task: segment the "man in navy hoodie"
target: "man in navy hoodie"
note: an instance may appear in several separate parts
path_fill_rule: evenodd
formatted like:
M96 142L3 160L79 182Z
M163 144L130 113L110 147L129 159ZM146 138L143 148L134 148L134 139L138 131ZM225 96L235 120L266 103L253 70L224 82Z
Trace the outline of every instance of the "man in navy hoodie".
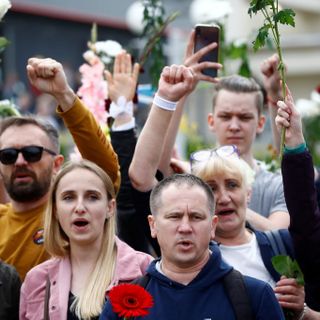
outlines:
M223 280L226 275L232 271L231 267L222 261L220 251L216 245L211 252L208 246L209 241L214 238L217 218L214 214L215 203L213 194L209 186L200 179L190 174L177 174L164 179L154 187L150 199L150 205L152 216L148 216L152 236L157 238L161 249L162 257L151 263L148 269L149 280L145 288L153 296L154 305L143 319L164 320L190 319L195 320L224 319L231 320L236 319L233 307L228 297ZM282 311L270 286L264 282L248 277L244 277L244 281L254 319L284 319ZM108 301L99 319L120 319L112 310L112 306ZM142 319L140 316L134 319Z

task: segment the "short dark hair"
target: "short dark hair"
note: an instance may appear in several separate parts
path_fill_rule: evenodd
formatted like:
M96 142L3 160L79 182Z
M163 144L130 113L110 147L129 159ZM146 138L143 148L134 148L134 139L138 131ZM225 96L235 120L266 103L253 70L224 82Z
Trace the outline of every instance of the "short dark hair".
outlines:
M207 196L208 204L208 208L212 216L215 210L215 202L213 193L209 185L199 178L192 174L184 173L186 174L175 174L168 177L159 182L153 189L150 196L150 205L151 213L155 216L161 205L161 197L163 190L171 185L179 186L184 185L191 187L196 186L200 187L204 191Z
M219 91L224 90L236 93L252 93L256 94L256 104L259 116L263 111L264 101L264 97L262 87L257 83L255 79L251 78L247 78L239 75L230 75L232 76L222 77L219 82L215 85L215 89L212 102L213 106L213 110L214 110Z
M2 119L0 123L0 136L10 127L15 126L20 127L26 125L32 125L36 126L46 133L46 134L51 142L55 152L59 153L60 149L58 132L55 127L53 127L50 123L31 115L29 116L25 116L21 117L17 116L9 117Z

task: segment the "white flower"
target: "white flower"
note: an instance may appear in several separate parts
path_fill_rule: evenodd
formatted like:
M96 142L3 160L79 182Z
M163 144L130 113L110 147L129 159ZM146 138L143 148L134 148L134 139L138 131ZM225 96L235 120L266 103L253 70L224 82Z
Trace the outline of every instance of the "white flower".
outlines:
M83 58L87 61L92 60L90 59L94 58L95 55L93 51L92 50L88 50L83 53Z
M311 93L311 100L319 104L320 106L320 94L317 90L313 90Z
M10 7L11 9L11 4L9 0L0 0L0 20L2 20L2 19L8 10Z
M103 54L113 57L114 57L119 53L121 52L122 48L122 47L118 42L111 40L107 40L105 41L100 41L95 43L95 48L98 54L102 53Z
M320 104L317 103L317 102L305 99L298 99L296 103L296 108L300 114L302 118L312 117L320 115Z
M310 98L312 98L310 100L306 99L299 99L296 103L296 107L302 118L310 117L314 117L320 115L320 95L317 88L311 92Z
M89 64L93 64L93 63L97 58L97 57L93 51L92 50L88 50L84 52L83 55L84 60L88 62Z
M127 11L126 14L126 22L130 30L137 34L141 34L144 28L143 18L144 6L142 2L140 1L135 1L129 6Z
M138 35L139 35L143 32L145 25L144 16L144 12L145 8L148 4L149 1L143 1L139 0L134 2L128 7L126 14L126 22L128 26L129 29L134 33ZM158 2L158 4L154 11L150 7L149 10L149 15L154 17L155 18L160 17L161 15L161 9L162 4Z
M111 57L104 55L101 57L101 61L105 64L107 65L111 63L112 61Z
M0 107L8 106L12 105L11 104L10 100L6 99L4 100L0 100Z

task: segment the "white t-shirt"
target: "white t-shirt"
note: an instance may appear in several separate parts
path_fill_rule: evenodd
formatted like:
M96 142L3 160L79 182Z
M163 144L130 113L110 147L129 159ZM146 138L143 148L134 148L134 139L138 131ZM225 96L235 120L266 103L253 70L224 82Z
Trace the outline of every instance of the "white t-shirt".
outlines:
M246 244L234 246L227 246L220 244L219 248L220 248L223 260L227 263L232 266L239 271L244 275L252 277L267 282L270 286L275 287L275 282L270 274L266 268L263 262L257 240L255 234L252 234L252 238L250 242Z

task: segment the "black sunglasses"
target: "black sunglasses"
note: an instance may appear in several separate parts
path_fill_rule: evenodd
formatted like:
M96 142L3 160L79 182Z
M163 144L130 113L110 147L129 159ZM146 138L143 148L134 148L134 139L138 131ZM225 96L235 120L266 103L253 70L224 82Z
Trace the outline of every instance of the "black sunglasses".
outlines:
M56 155L57 154L53 151L48 149L40 146L27 146L19 149L17 148L7 148L0 150L0 162L5 165L10 165L15 163L17 159L20 152L21 152L24 158L27 162L35 162L40 161L43 151L45 151L50 154L52 155Z

